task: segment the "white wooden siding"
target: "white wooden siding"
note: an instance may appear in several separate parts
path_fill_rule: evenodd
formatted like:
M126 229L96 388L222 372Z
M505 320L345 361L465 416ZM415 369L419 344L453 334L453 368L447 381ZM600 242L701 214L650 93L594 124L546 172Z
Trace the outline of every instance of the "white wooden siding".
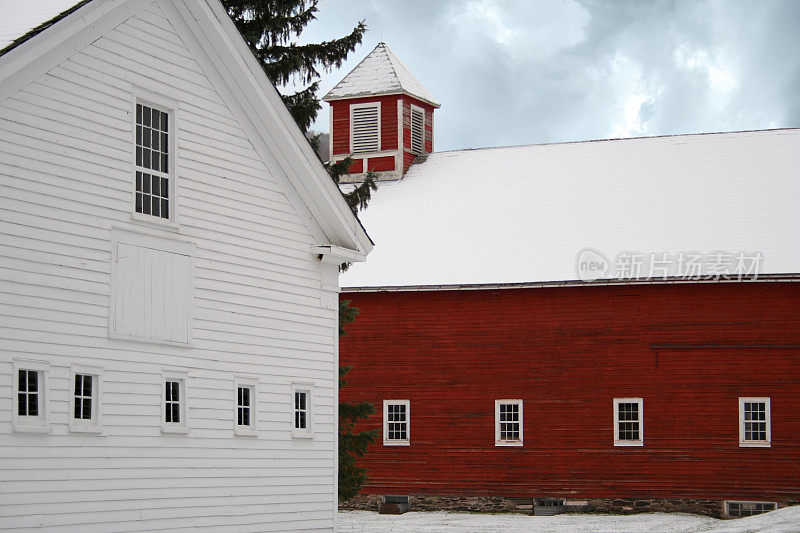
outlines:
M295 212L280 181L269 176L273 162L263 161L196 61L195 56L155 3L0 103L0 399L0 482L0 530L96 531L169 530L192 528L276 531L333 529L335 504L336 309L321 306L328 295L321 287L321 265L308 250L317 242L301 216ZM191 347L110 338L113 227L195 243ZM134 84L179 100L176 138L178 231L156 229L132 221L132 89ZM50 435L14 434L11 423L12 359L39 359L50 363ZM74 363L103 368L103 435L70 434L68 426L70 367ZM189 435L161 434L161 377L164 370L186 370ZM258 376L258 438L233 435L234 377L238 374ZM314 382L314 439L291 439L291 382ZM172 340L175 331L154 334ZM121 252L134 253L124 242ZM163 259L157 251L142 252Z

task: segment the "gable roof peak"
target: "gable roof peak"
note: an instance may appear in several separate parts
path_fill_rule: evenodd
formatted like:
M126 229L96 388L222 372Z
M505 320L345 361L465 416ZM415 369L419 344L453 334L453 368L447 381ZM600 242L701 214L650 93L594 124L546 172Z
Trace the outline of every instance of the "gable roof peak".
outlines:
M379 42L373 50L330 91L322 99L328 101L349 98L390 94L404 93L430 104L437 108L441 106L431 94L401 61L384 42Z

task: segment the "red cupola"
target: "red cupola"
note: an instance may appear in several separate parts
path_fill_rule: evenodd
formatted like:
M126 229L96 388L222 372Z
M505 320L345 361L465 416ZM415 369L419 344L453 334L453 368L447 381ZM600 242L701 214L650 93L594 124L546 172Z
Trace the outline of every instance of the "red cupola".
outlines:
M433 151L433 111L441 106L420 82L384 43L380 43L358 65L323 98L331 107L331 125L330 160L335 161L351 156L350 176L341 181L359 182L367 171L375 171L381 180L399 180L415 158Z

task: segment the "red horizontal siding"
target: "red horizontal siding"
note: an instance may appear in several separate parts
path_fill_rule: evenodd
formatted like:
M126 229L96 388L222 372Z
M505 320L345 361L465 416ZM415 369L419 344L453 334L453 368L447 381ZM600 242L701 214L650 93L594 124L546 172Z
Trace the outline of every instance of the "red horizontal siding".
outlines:
M331 102L332 124L331 138L332 148L332 155L348 154L350 151L350 119L349 104L345 102L337 102Z
M364 172L363 159L351 159L351 163L347 171L352 174Z
M399 95L371 97L335 101L331 103L331 110L333 114L333 124L332 139L334 155L346 154L350 152L350 104L381 102L381 113L380 118L381 124L380 139L380 150L392 150L398 148L398 118L397 103L400 98Z
M376 172L385 171L391 171L395 169L395 158L392 156L388 156L384 157L368 158L368 170Z
M361 464L369 470L365 493L414 493L525 496L622 497L797 500L800 496L800 316L800 283L728 283L519 289L509 290L355 293L341 295L361 311L341 342L341 364L354 366L341 393L343 400L372 402L378 412L364 427L381 431L382 399L408 399L411 403L410 447L372 446ZM772 445L769 449L738 447L738 399L741 395L771 397ZM643 447L613 447L612 398L643 397ZM524 447L494 447L494 399L521 398L524 402Z

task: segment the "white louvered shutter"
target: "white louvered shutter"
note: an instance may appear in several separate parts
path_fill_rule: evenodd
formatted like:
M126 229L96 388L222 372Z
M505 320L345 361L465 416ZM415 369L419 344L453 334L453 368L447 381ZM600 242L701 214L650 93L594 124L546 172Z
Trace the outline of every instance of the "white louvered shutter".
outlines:
M379 105L352 108L352 152L364 152L379 151Z
M411 128L411 148L414 153L421 154L424 152L424 110L413 105L411 108L411 119L412 123Z

